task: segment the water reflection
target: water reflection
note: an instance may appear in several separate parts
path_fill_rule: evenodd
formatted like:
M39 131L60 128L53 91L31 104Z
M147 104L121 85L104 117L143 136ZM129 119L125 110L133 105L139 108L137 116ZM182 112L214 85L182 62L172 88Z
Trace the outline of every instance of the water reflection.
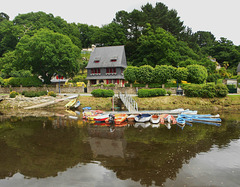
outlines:
M50 177L54 178L59 177L60 173L69 176L73 175L68 168L76 168L78 166L85 169L89 167L99 168L99 175L102 175L102 169L109 172L109 176L114 174L116 181L128 180L132 184L152 185L159 186L166 184L172 185L177 181L192 181L186 179L188 176L181 174L187 171L186 167L202 167L209 164L207 157L215 160L219 165L213 165L214 169L218 169L222 166L221 172L218 176L225 175L225 179L224 184L232 184L234 180L232 180L231 173L224 172L232 162L227 165L221 165L222 160L239 160L238 156L240 153L239 143L240 131L240 124L236 116L226 118L220 127L211 125L194 123L183 128L173 125L170 130L165 125L133 124L126 124L122 126L113 126L94 123L90 124L86 121L71 119L64 116L57 117L48 117L36 118L30 117L22 118L14 117L6 119L2 116L0 126L0 178L4 179L8 178L13 179L17 176L22 175L26 178L35 178L36 183L42 179ZM240 163L236 161L230 169L235 173L239 174ZM228 155L222 153L211 156L211 153L218 150L224 150L229 148ZM229 154L233 146L237 154ZM196 185L204 185L204 177ZM83 172L79 168L74 172ZM92 174L87 172L90 176L84 175L88 179ZM200 174L204 176L204 172L202 169ZM237 144L232 145L237 139ZM191 176L194 180L197 176ZM191 186L191 182L185 183ZM72 181L77 180L70 177ZM204 152L205 157L202 156Z

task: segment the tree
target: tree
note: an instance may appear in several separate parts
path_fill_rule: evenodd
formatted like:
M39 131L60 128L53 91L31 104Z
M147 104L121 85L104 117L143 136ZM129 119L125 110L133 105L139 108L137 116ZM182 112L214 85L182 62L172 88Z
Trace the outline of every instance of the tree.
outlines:
M207 78L208 74L207 75L207 70L204 66L193 64L195 65L189 65L187 66L188 72L188 82L199 84L201 84L205 82Z
M128 67L124 70L123 74L124 72L124 76L125 80L129 82L130 83L134 83L136 81L137 77L138 68L134 66L126 66Z
M154 70L154 68L149 65L145 65L143 66L142 66L138 68L137 77L137 82L141 83L148 84L152 82L153 76L152 74Z
M172 66L164 65L160 65L162 66L157 65L154 69L153 74L153 79L154 83L166 84L164 83L166 83L168 79L172 79L175 73L176 70L177 69Z
M42 29L31 37L26 35L20 40L16 48L17 66L19 68L32 69L33 74L39 75L43 78L45 83L50 83L51 77L56 74L60 74L61 76L68 77L72 77L76 73L78 73L79 69L79 65L76 59L79 58L80 53L80 49L74 45L69 37L62 34L56 33L47 29Z
M93 39L94 43L96 43L101 46L110 46L119 45L123 45L126 43L127 39L125 35L123 27L120 25L115 23L111 23L107 25L105 25L101 28L97 30L94 33L92 37L92 41Z
M158 28L154 31L148 23L148 28L143 31L143 35L139 38L139 44L137 48L138 53L135 59L133 64L136 65L145 65L143 64L143 60L145 57L150 66L162 65L171 65L176 66L179 62L188 58L194 58L192 59L198 58L198 54L197 56L184 42L180 42L172 35L168 32L161 28Z
M2 12L0 14L0 22L4 20L8 20L9 22L9 17L6 13Z
M188 77L188 73L189 75L188 70L188 69L184 67L180 67L176 69L174 76L174 78L178 80L179 81L186 81Z

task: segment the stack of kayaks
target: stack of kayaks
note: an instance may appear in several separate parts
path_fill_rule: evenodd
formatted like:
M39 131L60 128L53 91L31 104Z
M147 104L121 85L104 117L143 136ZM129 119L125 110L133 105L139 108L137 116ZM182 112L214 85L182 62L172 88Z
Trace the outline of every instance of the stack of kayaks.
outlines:
M179 117L177 118L182 118L187 122L192 122L208 124L213 125L220 126L219 122L220 124L222 121L219 114L215 115L207 114L182 114L177 116Z

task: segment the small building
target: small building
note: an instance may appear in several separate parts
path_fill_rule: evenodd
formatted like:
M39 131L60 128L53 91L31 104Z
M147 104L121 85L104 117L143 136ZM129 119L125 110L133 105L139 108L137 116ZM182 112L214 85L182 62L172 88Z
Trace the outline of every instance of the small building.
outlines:
M240 64L239 62L237 69L237 75L240 75Z
M92 85L101 83L108 84L112 84L110 83L117 84L123 87L125 82L123 72L124 70L127 66L126 58L124 46L109 46L107 47L97 47L92 51L87 67L86 66L87 71L87 75L88 85Z

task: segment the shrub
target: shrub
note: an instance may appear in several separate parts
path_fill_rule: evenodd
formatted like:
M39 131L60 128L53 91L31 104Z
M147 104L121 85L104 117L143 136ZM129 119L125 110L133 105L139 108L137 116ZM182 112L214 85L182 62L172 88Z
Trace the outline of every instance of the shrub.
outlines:
M15 98L18 94L19 96L19 93L15 91L11 91L13 92L10 92L10 96L9 94L10 98Z
M111 90L100 89L96 89L92 91L91 94L95 97L112 97L114 94L115 93Z
M166 94L166 90L161 88L157 88L159 89L142 89L138 90L138 97L152 97L161 96L165 96Z
M218 84L214 87L216 87L216 97L226 97L228 93L229 90L228 89L226 85L224 84Z
M167 91L167 93L170 97L172 93L171 91Z
M49 96L56 97L56 93L54 91L50 91L50 93L49 91L47 95Z
M184 92L187 97L201 97L206 98L221 97L225 97L228 93L228 89L226 85L220 84L214 85L216 84L200 84L202 85L196 84L193 84L189 85L185 85L183 86Z
M150 88L162 88L162 85L160 84L154 83L152 83L147 86Z
M26 97L39 97L45 95L47 95L47 91L37 91L39 92L31 91L23 91L22 94L23 95Z

